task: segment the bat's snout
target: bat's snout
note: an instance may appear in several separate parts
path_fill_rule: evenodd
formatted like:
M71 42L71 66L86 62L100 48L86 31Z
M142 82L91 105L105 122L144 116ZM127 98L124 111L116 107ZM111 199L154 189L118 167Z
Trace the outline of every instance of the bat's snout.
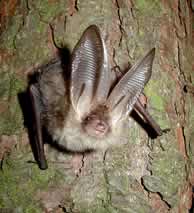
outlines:
M108 132L109 130L109 126L107 122L102 119L101 119L97 116L91 115L93 116L88 116L83 123L83 128L87 134L93 137L100 138L104 137Z

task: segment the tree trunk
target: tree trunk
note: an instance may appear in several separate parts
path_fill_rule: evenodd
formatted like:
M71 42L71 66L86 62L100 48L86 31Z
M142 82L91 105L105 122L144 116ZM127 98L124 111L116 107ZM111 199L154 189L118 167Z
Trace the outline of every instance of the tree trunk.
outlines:
M1 65L0 70L0 148L1 169L0 178L0 212L6 209L10 212L67 212L78 213L105 212L116 213L129 212L133 213L168 212L188 212L192 207L192 186L194 182L194 147L193 143L194 131L193 125L194 121L194 82L193 61L194 57L192 20L193 22L192 3L188 0L183 1L177 0L162 1L140 0L70 0L63 1L2 0L0 4L0 31L1 35L0 52ZM109 55L111 67L119 66L122 71L134 63L152 48L156 46L156 56L154 61L152 78L144 90L148 100L148 109L163 129L170 128L169 132L154 140L150 139L145 131L133 120L129 130L129 143L118 148L113 148L104 153L99 152L87 154L68 154L60 153L47 145L45 145L49 168L48 170L42 171L36 166L29 142L29 135L25 127L26 121L23 117L20 102L20 96L27 86L27 76L33 68L48 61L58 53L55 45L60 48L67 47L71 51L85 29L92 24L99 26L105 40Z

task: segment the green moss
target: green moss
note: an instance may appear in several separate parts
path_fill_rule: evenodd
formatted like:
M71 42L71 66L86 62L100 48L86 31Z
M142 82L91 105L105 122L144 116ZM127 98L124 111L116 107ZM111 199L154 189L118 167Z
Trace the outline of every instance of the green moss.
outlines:
M128 192L129 180L128 176L124 174L124 171L120 170L120 172L117 168L117 170L113 170L108 172L108 180L110 187L111 188L120 192L124 194L126 194Z
M7 111L0 113L0 118L1 116L0 123L0 135L2 134L9 135L16 134L20 132L23 128L23 119L20 107L18 103L12 103L10 107L8 107Z
M0 46L2 49L6 49L13 50L15 49L15 45L14 43L15 37L18 32L20 28L20 24L22 21L21 17L18 16L17 18L16 16L13 24L10 24L9 28L4 31L3 32L1 35L0 41Z
M9 73L4 72L0 72L0 80L1 78L0 83L0 98L3 99L7 98L8 97L9 89L10 80L8 74Z
M40 15L39 15L37 10L33 10L29 13L28 18L28 24L25 25L22 30L20 34L18 39L23 40L23 39L27 40L32 37L32 39L35 35L36 36L40 34L44 34L48 26L49 25L42 21L40 21Z
M46 57L48 60L49 53L51 52L49 49L47 45L48 40L47 39L48 35L48 31L47 31L49 26L48 24L41 21L40 22L40 17L37 12L38 11L31 11L28 16L28 22L26 22L21 31L17 33L17 34L15 41L15 45L17 50L17 56L14 60L13 63L16 67L20 68L22 65L22 68L27 67L31 64L44 61Z
M0 75L1 81L0 92L0 96L1 100L5 103L7 103L7 106L5 110L1 113L0 114L1 119L0 120L0 134L4 134L9 135L18 133L23 127L23 121L22 114L20 106L18 102L18 96L17 98L18 93L24 90L24 82L16 77L15 74L11 74L8 72L1 72Z
M146 90L144 90L146 94L149 98L149 99L151 106L160 111L164 111L165 100L161 97L162 96L158 93L160 89L159 86L160 88L160 83L159 81L153 80L152 79L149 81L149 85L144 89Z
M136 0L135 3L136 6L138 10L142 12L143 13L148 13L148 12L150 13L151 12L153 16L154 13L158 15L162 10L162 7L160 1L154 0L156 1L150 0Z
M148 1L144 0L137 0L136 3L136 4L139 9L143 9L147 7L145 6L148 6ZM149 1L149 3L150 3L150 2Z
M184 129L184 133L186 141L186 146L187 154L188 154L192 164L193 169L194 167L194 148L193 144L194 132L193 126L194 122L194 107L193 109L194 102L193 98L189 93L187 96L186 94L185 105L185 111L188 112L186 115L187 124Z
M20 208L24 212L42 212L40 207L37 201L37 194L38 190L47 189L48 185L54 181L62 178L60 173L54 169L48 169L43 171L38 168L36 164L28 164L27 161L31 159L29 159L29 154L22 153L15 150L11 157L4 160L3 165L3 169L0 174L0 208L8 208L15 209Z
M1 69L0 76L0 98L7 100L14 96L16 96L19 92L23 91L25 87L25 82L20 79L13 73L10 72L9 67L6 67L5 70Z
M165 107L169 97L163 96L165 95L160 94L161 89L163 86L162 81L157 80L153 80L151 79L148 86L147 85L144 91L149 100L150 112L154 118L159 124L161 127L162 128L168 128L169 126L169 122L168 118L166 114ZM157 115L157 117L154 116Z
M67 9L68 3L67 1L63 1L53 2L53 3L46 0L41 0L43 1L37 1L36 3L36 7L32 6L30 7L35 9L34 10L38 11L41 17L42 21L47 22L49 22L48 23L52 21L54 17L55 17L60 13L65 13Z
M163 199L167 201L170 205L174 206L176 203L178 198L177 197L178 190L180 186L184 181L185 178L186 180L185 168L185 164L184 159L180 153L176 148L172 146L173 143L167 147L165 147L165 151L160 149L158 146L155 151L151 154L152 159L151 163L151 167L149 168L152 172L152 176L146 176L143 178L143 182L146 187L149 191L155 192L159 192L162 195Z
M8 49L14 51L15 49L15 42L16 36L23 26L23 24L26 20L25 19L26 15L28 12L27 6L25 0L20 0L22 1L17 1L15 9L14 7L12 8L11 4L8 5L9 11L9 9L13 9L12 13L7 16L4 23L2 24L5 24L4 28L2 31L0 39L0 48L4 49Z
M102 207L104 206L99 206L93 207L95 206L88 208L87 209L86 205L82 207L79 208L81 209L77 210L81 213L93 213L91 212L100 213L111 213L111 211L107 210L107 208Z

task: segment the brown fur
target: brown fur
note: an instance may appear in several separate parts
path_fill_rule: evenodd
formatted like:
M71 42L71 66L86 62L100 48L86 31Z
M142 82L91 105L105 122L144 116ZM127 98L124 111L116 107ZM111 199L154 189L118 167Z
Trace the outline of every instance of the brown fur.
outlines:
M109 109L104 105L93 106L91 112L88 114L80 121L77 114L74 110L69 97L68 81L63 79L64 72L62 66L58 63L49 65L47 70L43 69L38 80L39 89L43 104L43 113L42 111L43 124L46 128L51 136L52 136L53 140L58 142L62 146L67 149L73 151L84 151L90 149L104 149L108 148L112 144L120 144L121 142L126 143L127 139L127 131L121 127L123 124L118 124L116 129L112 129L110 122ZM98 132L94 135L90 133L93 126L98 120L104 122L105 128L105 132ZM95 119L92 120L93 115L96 115Z

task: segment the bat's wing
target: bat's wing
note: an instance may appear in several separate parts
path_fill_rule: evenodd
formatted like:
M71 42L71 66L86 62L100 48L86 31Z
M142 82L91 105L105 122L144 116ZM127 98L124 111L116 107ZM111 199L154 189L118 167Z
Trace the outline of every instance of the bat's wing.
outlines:
M152 49L144 58L133 66L120 80L114 88L108 98L107 103L110 109L112 122L114 124L118 121L123 118L129 113L130 113L139 96L143 90L146 84L150 78L151 77L151 73L153 61L155 54L155 49Z
M44 146L42 137L42 133L41 116L41 107L40 95L39 91L35 85L31 85L29 88L30 98L31 98L32 106L34 117L34 125L35 143L36 143L35 146L36 150L35 151L37 155L37 159L40 169L46 169L48 168L46 158L45 159Z
M160 127L155 121L149 113L141 103L139 100L137 100L134 106L134 110L136 111L142 115L144 119L155 132L157 136L161 136L164 131L160 128Z
M80 118L84 115L90 111L91 104L93 105L105 102L108 95L109 90L110 86L110 70L108 67L108 57L104 42L100 34L98 27L94 25L92 25L85 30L81 38L77 44L73 51L71 65L71 99L74 109L78 114Z

